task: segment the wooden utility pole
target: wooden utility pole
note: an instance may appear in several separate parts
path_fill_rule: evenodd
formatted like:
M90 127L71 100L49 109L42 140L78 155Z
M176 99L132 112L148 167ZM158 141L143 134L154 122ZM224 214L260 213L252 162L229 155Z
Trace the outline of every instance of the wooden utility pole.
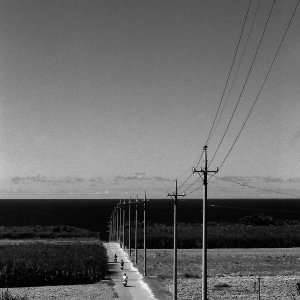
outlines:
M119 206L117 203L116 210L116 241L119 242Z
M128 234L128 239L129 255L130 260L131 258L131 196L128 202L129 211L128 209L129 215L129 220L128 225L129 223Z
M262 278L258 277L258 300L260 300L261 299L260 294L260 283L261 279Z
M145 192L143 204L144 204L143 208L144 216L144 242L143 240L144 248L144 275L146 278L147 274L147 263L146 246L146 205L147 207L146 203L147 201L146 192Z
M124 198L123 201L122 205L123 211L123 237L122 239L123 249L125 249L125 218L126 206L126 202Z
M203 226L202 247L202 300L208 300L207 297L207 224L206 213L207 201L207 186L208 182L207 177L208 173L216 173L218 172L218 168L214 171L209 171L207 165L207 146L205 145L203 149L204 151L204 169L201 168L201 170L197 170L193 167L193 173L202 173L203 175L203 223L202 228Z
M113 222L114 224L113 229L114 227L113 232L114 238L113 238L115 242L117 239L117 223L116 219L117 221L116 214L116 208L115 206L113 213Z
M138 261L137 246L137 240L138 224L138 196L136 197L135 206L135 264L136 266Z
M120 199L119 206L119 215L120 213L119 218L120 216L119 225L120 223L119 228L119 243L121 247L121 242L122 226L122 216L123 214L122 209L123 209L122 205L122 201Z
M179 195L178 192L177 184L177 180L175 180L175 192L171 194L169 192L167 196L169 196L173 197L173 201L174 205L173 204L174 210L173 208L174 218L174 222L173 226L174 234L174 245L173 264L173 299L176 300L177 300L177 202L179 196L181 196L182 197L186 195L184 194Z
M108 242L112 241L111 240L111 219L110 217L108 224Z

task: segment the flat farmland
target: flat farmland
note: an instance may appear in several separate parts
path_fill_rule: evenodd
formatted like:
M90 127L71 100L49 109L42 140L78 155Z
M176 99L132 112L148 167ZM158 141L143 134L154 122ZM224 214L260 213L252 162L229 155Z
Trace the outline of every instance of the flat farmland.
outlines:
M100 299L107 300L114 299L115 295L110 280L105 279L107 256L106 251L101 242L96 239L53 239L49 240L45 239L23 240L0 240L0 272L1 282L0 295L8 287L11 295L24 297L28 299L44 300L51 299L87 299Z
M216 249L208 250L208 291L209 299L258 299L258 278L261 277L260 286L260 291L261 299L274 299L278 300L289 299L300 299L297 289L297 282L300 282L300 248L275 248L269 249L263 248L261 249ZM201 266L202 262L201 257L201 249L178 249L178 299L186 300L197 299L201 299ZM172 276L173 272L173 250L159 249L149 249L147 252L147 275L151 277L151 280L157 280L167 290L172 294L173 286ZM143 272L143 251L139 250L139 269Z

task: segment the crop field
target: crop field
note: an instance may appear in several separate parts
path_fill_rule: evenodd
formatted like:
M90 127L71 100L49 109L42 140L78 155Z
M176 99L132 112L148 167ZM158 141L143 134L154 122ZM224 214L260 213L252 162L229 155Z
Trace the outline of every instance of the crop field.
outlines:
M53 240L41 240L37 241L33 240L2 241L0 244L0 287L37 286L62 285L73 284L89 284L98 282L105 277L107 265L107 259L106 250L101 242L94 240L83 241L83 239L78 241L74 240L61 240L57 241Z
M260 278L260 293L261 299L288 300L300 299L298 292L297 283L300 282L300 248L278 248L268 249L264 248L262 249L216 249L208 250L208 296L209 300L215 300L220 299L224 300L235 299L258 299L258 278ZM180 249L178 252L178 299L181 300L201 299L201 249ZM173 290L173 283L172 279L173 269L173 251L161 249L149 249L147 252L147 275L160 281L160 282L171 294ZM143 251L139 250L139 263L138 268L143 272Z

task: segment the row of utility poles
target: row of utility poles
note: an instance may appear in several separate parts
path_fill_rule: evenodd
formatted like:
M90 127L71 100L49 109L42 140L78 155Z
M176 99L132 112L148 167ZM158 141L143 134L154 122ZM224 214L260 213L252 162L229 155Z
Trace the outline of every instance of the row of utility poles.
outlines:
M130 198L127 202L125 199L120 201L114 208L112 213L110 217L109 226L109 241L115 240L119 243L121 248L126 249L126 243L128 247L129 258L132 254L131 237L131 209L134 205L135 213L135 218L134 241L134 248L135 266L138 262L138 204L143 202L143 220L144 228L143 232L144 236L143 238L144 250L144 276L148 275L147 274L147 270L146 263L147 262L146 255L146 210L148 199L147 201L146 192L143 200L138 200L138 195L134 201ZM125 238L126 214L126 206L128 206L128 242L127 244Z
M121 247L125 248L125 219L126 215L125 213L126 205L128 205L128 243L129 257L131 257L131 205L135 205L135 264L137 264L138 257L137 246L138 210L138 205L139 201L137 196L135 201L130 198L127 203L126 200L120 201L114 209L110 218L109 229L109 240L115 240L119 242ZM202 240L202 300L208 300L207 295L207 215L207 196L208 174L218 172L218 170L208 170L207 151L207 145L203 147L204 154L204 167L199 170L193 169L193 173L198 173L203 181L203 206L202 223L203 225ZM182 197L186 194L178 194L177 179L175 182L175 192L166 195L173 198L173 208L174 220L173 224L174 230L174 241L173 264L173 299L177 300L177 207L178 197ZM144 238L143 242L144 246L144 277L147 273L146 258L146 209L147 197L146 199L146 193L143 201L144 207ZM123 230L122 239L122 244L121 241L121 229ZM121 225L121 220L123 220L123 225Z

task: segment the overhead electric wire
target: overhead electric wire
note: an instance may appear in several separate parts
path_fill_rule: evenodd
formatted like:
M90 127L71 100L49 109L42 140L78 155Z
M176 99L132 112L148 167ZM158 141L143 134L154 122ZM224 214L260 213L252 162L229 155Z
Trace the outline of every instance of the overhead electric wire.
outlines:
M253 0L250 0L249 3L246 14L244 18L243 24L239 37L237 45L235 51L234 55L229 72L228 73L225 85L220 99L216 114L214 118L213 123L210 130L209 134L207 138L206 144L207 146L211 137L212 133L221 105L222 102L224 98L225 93L231 74L235 61L238 51L243 34L246 23L250 9L252 1Z
M200 178L201 178L200 175L201 174L197 174L199 175L199 178L195 178L197 179L195 180L194 180L192 184L189 185L186 189L181 192L184 193L185 193L198 182L199 179Z
M215 151L211 160L210 165L215 157L227 133L234 116L238 106L242 97L253 67L257 57L259 50L265 34L268 25L274 8L275 4L277 0L273 0L273 3L269 13L262 33L257 47L248 72L241 91L235 106L232 114L221 139Z
M187 194L185 195L187 196L193 193L203 187L204 183L201 184L201 185L193 190ZM209 181L213 175L211 174L210 174L207 180ZM199 179L198 177L197 181ZM201 177L200 174L199 176Z
M216 175L211 175L214 177L219 180L220 180L236 184L244 187L251 188L264 191L270 192L287 196L290 196L300 198L300 195L297 195L289 193L282 192L275 190L264 188L258 187L244 183L242 183L235 181L226 179L219 177Z
M268 78L272 68L280 50L288 31L293 20L298 7L300 2L300 0L298 0L298 1L294 9L291 17L279 45L271 63L267 73L263 82L256 97L248 114L241 128L232 145L224 159L219 167L219 169L223 166L228 157L237 141L241 133L245 126L245 125L249 118L257 101L264 86Z
M216 204L209 204L206 206L214 207L227 208L240 210L253 211L269 212L273 212L278 213L278 210L266 209L259 208L241 207L228 205ZM292 213L295 211L293 210L280 210L280 213Z
M213 123L212 125L206 141L206 144L208 144L211 137L212 137L213 133L213 129L224 97L229 81L233 68L237 55L240 45L249 13L252 2L252 0L250 0L249 3L244 19L241 31L239 37L238 41L234 54L230 69L227 76L225 85L220 99L216 114L214 118ZM178 186L178 190L179 189L184 186L193 175L192 171L189 176ZM199 166L201 159L203 155L204 151L203 150L196 164L196 168ZM185 175L188 171L188 170L183 174ZM192 185L194 184L193 182Z
M196 191L203 187L203 182L201 185L190 192L185 195L188 196L195 192Z
M218 127L220 121L227 103L232 90L242 61L247 47L248 45L249 40L252 33L253 27L259 10L262 0L259 0L257 5L256 8L254 16L251 23L250 27L245 44L244 45L241 55L240 55L238 64L233 78L229 89L222 108L221 112L218 117L214 130Z

